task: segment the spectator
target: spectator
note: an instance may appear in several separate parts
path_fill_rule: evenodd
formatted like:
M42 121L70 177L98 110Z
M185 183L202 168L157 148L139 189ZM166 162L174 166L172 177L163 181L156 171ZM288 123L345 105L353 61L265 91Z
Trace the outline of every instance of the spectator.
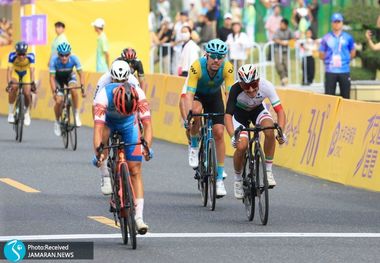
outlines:
M306 38L300 40L299 45L300 54L302 61L302 85L310 85L313 81L315 73L315 61L313 55L313 53L316 49L315 41L312 38L312 32L309 28L306 32Z
M8 20L6 18L2 18L0 22L0 46L9 45L12 43L12 23Z
M226 41L229 34L232 33L232 27L231 29L232 23L232 16L230 13L226 13L224 16L224 23L223 27L221 27L218 31L217 37L223 41L225 42Z
M191 35L192 29L188 26L186 25L182 27L182 32L181 30L182 35L181 37L185 42L183 43L183 47L181 52L179 61L178 66L178 75L186 77L188 76L188 72L192 63L199 58L200 49L196 43L191 39Z
M96 68L96 72L108 72L109 64L109 47L108 40L104 31L105 21L101 18L97 18L92 24L93 28L94 27L95 31L98 35L97 42L97 49Z
M278 29L279 31L281 21L283 18L281 15L281 9L279 5L275 5L274 7L273 5L273 13L270 15L265 24L265 28L267 31L268 40L271 41L273 40L273 36Z
M255 0L247 0L247 6L245 10L244 9L243 23L250 42L255 42L255 29L256 15L256 11L254 6Z
M268 19L272 14L274 9L272 8L276 5L279 5L279 0L261 0L261 3L265 6L266 10L266 13L264 19L264 23L266 23ZM266 34L268 41L269 39L268 30L267 32L266 30Z
M167 0L158 0L157 4L157 8L159 16L159 22L162 22L163 20L163 19L171 17L170 16L170 2Z
M309 9L311 14L313 18L311 22L311 26L310 26L312 33L312 37L313 39L317 39L318 37L318 13L319 7L318 0L312 0L312 2L308 5L308 9Z
M161 23L161 25L158 31L157 37L159 42L157 43L160 45L166 44L171 42L172 34L172 30L170 24L170 18L164 18ZM170 61L169 52L171 52L171 47L167 45L165 46L160 47L159 52L160 52L162 56L163 66L164 72L169 73L170 71Z
M331 18L332 26L332 31L326 34L322 39L319 50L320 52L320 59L324 60L325 68L325 94L336 95L336 83L339 82L340 91L340 95L344 98L350 99L350 88L351 84L350 79L350 60L355 57L356 53L354 45L354 40L352 36L342 30L343 26L343 16L339 13L334 13Z
M367 30L365 35L367 39L369 47L373 50L378 51L380 50L380 42L379 42L375 44L374 43L372 40L372 34L370 30Z
M176 23L175 23L172 37L173 43L172 41L173 51L172 66L171 71L174 75L176 71L177 71L179 58L180 58L182 47L184 40L180 37L182 37L181 31L183 26L188 23L188 14L185 10L176 15L178 16Z
M276 70L280 77L281 81L281 85L284 86L288 83L288 65L287 56L288 52L289 40L293 39L293 34L289 28L289 23L287 19L282 19L281 21L279 30L277 30L273 37L273 41L275 42L274 49L274 55Z
M195 4L194 0L191 0L190 4L189 13L188 11L189 15L189 20L190 20L194 22L198 21L199 11L196 5Z
M200 17L200 21L199 21L201 26L200 37L200 43L206 43L212 39L214 39L212 24L212 23L206 15L201 15Z
M228 35L226 43L228 44L230 53L230 58L233 62L234 66L234 68L240 68L240 66L244 64L244 62L247 58L247 50L250 46L251 43L250 43L248 39L248 35L244 32L240 32L242 27L240 21L236 21L232 23L232 33Z
M216 0L209 0L208 10L206 14L207 17L211 24L212 32L212 39L216 38L217 32L217 14L218 12Z
M298 0L298 7L294 9L292 14L292 18L291 20L295 28L296 28L297 38L305 38L306 31L310 26L313 19L313 18L310 11L306 6L304 0Z
M242 19L242 10L237 1L238 0L232 0L231 2L231 6L230 10L232 15L232 20L235 21L241 21Z
M48 67L52 56L57 55L57 48L59 44L64 43L64 42L69 43L69 42L64 32L65 30L65 25L63 22L59 21L55 23L55 31L57 36L56 36L51 45L51 54L48 63Z
M187 24L191 29L191 38L195 43L199 43L200 41L200 37L197 31L195 30L194 29L194 25L193 21L189 20Z

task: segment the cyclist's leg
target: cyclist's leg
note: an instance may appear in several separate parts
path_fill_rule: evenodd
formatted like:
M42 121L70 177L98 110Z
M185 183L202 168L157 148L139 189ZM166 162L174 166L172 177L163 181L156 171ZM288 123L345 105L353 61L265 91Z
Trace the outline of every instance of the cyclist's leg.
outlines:
M58 123L61 113L61 112L63 101L63 94L64 96L63 90L63 86L64 86L62 82L57 81L57 78L56 81L56 85L57 89L56 98L55 102L54 109L56 120Z
M9 116L11 116L12 122L14 122L13 116L14 108L14 104L17 96L18 88L17 84L13 84L9 87L8 93L9 111ZM18 78L17 73L13 70L11 77L12 84L13 83L14 83L18 82ZM11 121L9 117L8 120Z
M74 89L70 91L72 96L74 106L73 104L73 107L76 112L78 109L79 103L78 90ZM72 72L71 76L69 77L68 84L69 87L73 87L77 86L77 81L75 72Z
M190 133L191 147L195 148L198 147L199 130L201 125L201 118L199 117L194 117L194 119L193 123L191 127ZM195 95L192 107L192 113L194 114L198 114L202 113L203 109L203 105L202 98L196 95Z
M234 169L235 173L235 180L242 180L241 176L243 168L244 163L244 159L245 153L248 147L248 132L244 131L240 133L239 141L236 146L236 149L233 156ZM247 127L248 125L248 120L244 120L244 116L240 116L239 114L235 114L232 116L233 126L235 131L239 126Z
M184 121L186 121L187 116L186 109L186 99L187 81L186 81L184 86L183 87L180 98L179 103L179 108L181 116ZM185 133L190 145L190 132L187 128Z
M31 94L31 85L29 84L28 85L24 85L23 90L24 90L25 102L25 106L28 110L30 104L31 104L32 99ZM30 73L28 70L25 75L22 78L22 82L28 83L32 82L31 81L31 78Z

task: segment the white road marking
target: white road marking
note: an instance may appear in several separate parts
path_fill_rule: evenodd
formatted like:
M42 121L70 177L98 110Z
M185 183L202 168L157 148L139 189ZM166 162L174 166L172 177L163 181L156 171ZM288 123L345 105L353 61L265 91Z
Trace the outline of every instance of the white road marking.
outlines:
M146 235L137 237L144 238L285 238L353 238L380 238L380 233L290 233L286 232L270 233L257 233L247 232L245 233L147 233ZM8 236L0 236L0 241L6 241L15 239L20 240L66 240L89 239L112 239L121 238L121 234L63 234L61 235L30 235Z

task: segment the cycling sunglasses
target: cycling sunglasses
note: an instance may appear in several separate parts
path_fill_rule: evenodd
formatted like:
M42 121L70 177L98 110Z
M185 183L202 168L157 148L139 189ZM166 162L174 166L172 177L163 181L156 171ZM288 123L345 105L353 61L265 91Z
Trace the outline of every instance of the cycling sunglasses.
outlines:
M70 56L70 53L66 54L57 54L61 57L66 57Z
M250 89L253 89L254 93L255 92L259 90L259 82L257 81L256 81L249 83L239 82L241 88L245 91L250 91Z
M212 59L215 60L216 59L221 60L225 58L225 55L215 54L211 54L207 55Z

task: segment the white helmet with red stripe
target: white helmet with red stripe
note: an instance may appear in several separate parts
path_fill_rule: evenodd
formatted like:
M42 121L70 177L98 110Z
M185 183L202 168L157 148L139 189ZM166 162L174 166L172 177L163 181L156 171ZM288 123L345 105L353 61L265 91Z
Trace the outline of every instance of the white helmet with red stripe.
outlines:
M257 81L260 79L258 68L255 65L251 64L245 64L238 69L238 73L239 81L247 84L252 82Z

